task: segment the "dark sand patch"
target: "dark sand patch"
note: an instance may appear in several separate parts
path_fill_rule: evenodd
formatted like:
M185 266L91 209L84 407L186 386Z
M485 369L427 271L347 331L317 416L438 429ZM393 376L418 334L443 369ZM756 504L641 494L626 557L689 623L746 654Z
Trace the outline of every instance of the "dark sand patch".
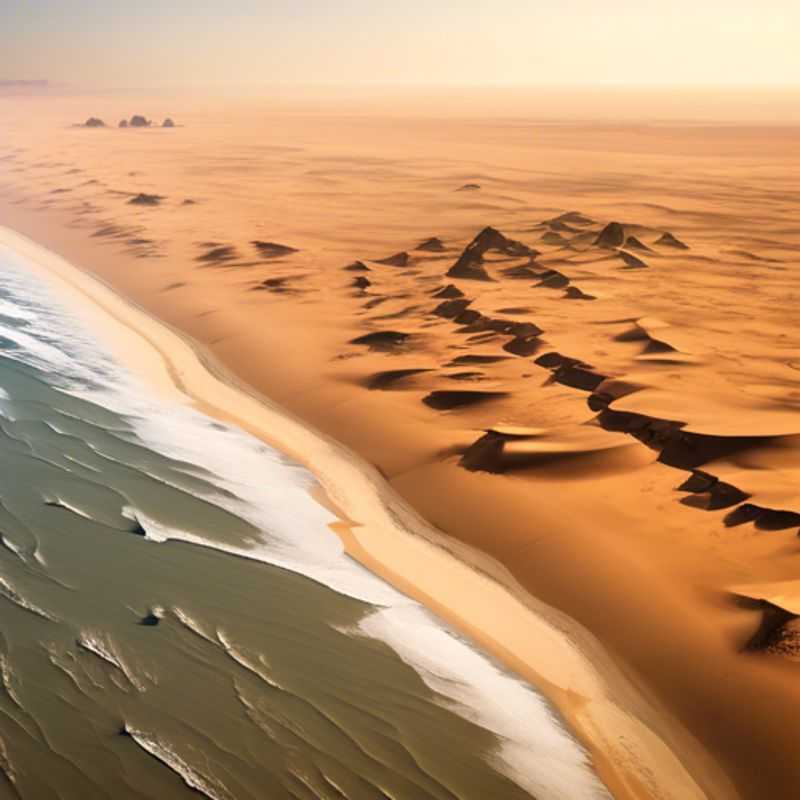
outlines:
M374 374L367 379L366 384L367 388L371 390L385 390L397 388L397 384L402 384L407 379L420 374L433 371L429 368L410 368L405 369L382 371Z
M423 398L423 403L436 410L450 410L468 407L507 397L509 393L503 392L485 392L473 390L436 390Z
M363 345L374 351L390 351L396 349L406 343L411 336L407 333L389 330L370 333L351 340L351 344Z

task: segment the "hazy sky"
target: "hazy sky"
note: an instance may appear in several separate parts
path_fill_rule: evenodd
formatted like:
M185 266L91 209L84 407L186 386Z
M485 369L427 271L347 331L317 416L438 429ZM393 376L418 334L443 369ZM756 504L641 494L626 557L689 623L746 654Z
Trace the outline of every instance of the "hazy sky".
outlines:
M439 84L800 84L800 0L455 0L180 0L0 0L0 80L43 78L79 84L139 87L181 85L260 84L278 82L377 82Z

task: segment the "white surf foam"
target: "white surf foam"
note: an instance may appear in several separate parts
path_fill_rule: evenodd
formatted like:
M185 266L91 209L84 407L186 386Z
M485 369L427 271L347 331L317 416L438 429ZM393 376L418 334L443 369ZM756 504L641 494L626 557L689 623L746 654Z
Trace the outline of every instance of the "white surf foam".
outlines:
M563 800L567 798L608 798L608 794L593 775L587 758L576 753L575 743L559 722L544 699L527 685L504 672L489 659L437 623L423 607L415 606L376 611L360 623L359 632L387 643L416 671L427 685L441 696L449 698L448 706L464 717L497 735L499 744L493 756L495 768L509 777L539 800Z
M309 471L292 464L262 442L237 429L214 422L187 404L168 404L154 397L91 339L79 321L60 308L20 262L15 277L5 286L22 295L33 316L26 332L41 336L46 347L31 346L26 337L15 337L19 350L7 354L59 374L59 385L68 392L126 417L145 445L167 457L198 465L212 474L221 491L205 498L244 519L261 532L259 538L231 544L170 527L134 508L128 511L142 523L148 540L157 544L178 540L279 566L299 573L381 608L365 619L354 635L370 636L388 643L434 690L449 698L452 710L494 732L498 738L494 765L541 800L593 800L609 796L591 770L585 752L563 729L542 697L448 630L431 614L350 559L328 526L335 518L308 494L315 481ZM180 771L185 767L169 749L148 734L131 732L143 748ZM178 609L173 609L182 622L208 640L215 640ZM95 653L113 663L117 655L98 647ZM202 784L194 787L207 792L216 789ZM85 643L90 647L99 645L94 637Z
M126 731L139 746L178 775L189 788L200 793L211 800L233 800L233 796L221 782L209 776L204 775L194 768L169 744L160 739L154 734L126 727Z

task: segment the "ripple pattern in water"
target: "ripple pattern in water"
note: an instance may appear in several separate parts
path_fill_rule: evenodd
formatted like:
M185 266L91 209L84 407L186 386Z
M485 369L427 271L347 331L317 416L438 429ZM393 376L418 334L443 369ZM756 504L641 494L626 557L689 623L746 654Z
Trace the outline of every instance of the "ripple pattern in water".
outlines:
M581 751L536 692L507 673L418 605L351 561L327 526L333 517L309 496L314 477L256 439L204 416L190 406L154 397L115 361L27 270L19 255L0 249L0 798L181 798L201 795L214 800L291 798L425 800L608 797Z

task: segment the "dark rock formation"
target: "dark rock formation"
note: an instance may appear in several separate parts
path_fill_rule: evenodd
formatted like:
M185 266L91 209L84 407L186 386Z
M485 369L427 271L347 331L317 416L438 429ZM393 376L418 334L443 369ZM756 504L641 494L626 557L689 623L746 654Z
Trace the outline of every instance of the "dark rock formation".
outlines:
M617 222L610 222L599 234L594 243L597 246L607 248L616 248L622 246L625 240L625 234L623 226Z
M566 288L570 282L569 278L556 270L551 269L539 274L540 282L537 286L555 289L559 289Z
M95 117L91 117L84 122L84 127L91 128L96 128L105 127L104 121Z
M446 299L459 298L464 296L462 291L457 288L454 284L448 284L448 285L434 292L432 296L438 299Z
M744 503L727 514L723 521L726 527L733 527L752 522L757 529L771 531L783 530L800 526L800 514L792 511L770 509L750 503Z
M163 198L162 196L151 194L141 193L127 201L130 204L148 206L158 206Z
M605 380L605 376L596 373L582 365L565 363L554 370L553 377L555 381L567 386L585 391L592 392Z
M131 117L129 125L132 127L148 127L152 124L143 116L139 115L135 115Z
M650 248L648 247L637 238L634 236L629 236L624 243L624 249L633 249L643 251L651 252Z
M690 248L686 244L679 240L669 232L665 232L654 244L664 246L680 249L687 250Z
M175 124L173 120L172 119L168 117L163 121L162 126L164 128L174 128Z
M449 367L454 366L473 365L478 364L482 365L487 364L491 364L509 360L507 356L495 355L469 354L458 356L446 365Z
M709 491L718 480L716 476L697 470L676 489L679 491L694 493L701 493Z
M268 291L279 294L289 293L291 291L287 285L289 281L289 277L277 277L266 279L252 289L255 291Z
M234 260L239 257L236 248L230 245L214 245L206 252L196 258L196 261L207 264L216 264Z
M523 357L528 357L536 353L541 347L541 341L537 335L519 336L514 338L503 346L504 350L515 355Z
M403 251L383 259L378 260L374 263L391 266L400 267L404 267L408 265L410 260L410 256L407 252Z
M765 600L752 600L752 606L761 610L762 618L757 630L744 646L743 651L760 652L770 650L780 641L781 635L786 624L798 618L797 615L771 603Z
M264 259L273 259L290 255L299 251L292 247L272 242L257 240L253 240L251 243L256 249L260 257Z
M573 286L568 286L565 291L564 297L567 299L578 300L596 300L595 296L586 293L577 287Z
M406 379L422 373L430 372L431 370L427 368L411 368L385 371L377 373L371 376L367 382L367 387L371 390L387 390L395 387L396 384Z
M593 220L578 212L566 212L550 222L561 222L576 225L584 226L593 224Z
M450 410L474 405L509 396L504 392L458 391L446 390L438 390L432 392L423 399L423 403L436 410Z
M462 298L457 299L445 300L436 307L433 312L434 315L450 319L457 319L467 308L471 304L472 300Z
M522 257L532 255L533 251L526 244L507 238L499 231L491 227L485 227L465 249L455 264L448 270L447 275L451 277L490 281L491 279L482 265L484 254L490 249L512 257Z
M396 331L380 331L364 335L351 340L351 344L363 345L368 347L372 350L381 351L391 350L404 344L409 337L409 334Z
M436 252L442 252L446 250L444 243L437 237L432 237L425 240L418 245L415 249L419 251Z
M637 269L642 268L646 268L648 265L642 260L630 253L625 252L624 250L620 250L618 253L621 259L624 261L627 268Z
M505 448L508 443L524 441L534 438L531 434L523 432L510 432L494 430L489 430L465 450L459 462L460 466L470 471L480 471L499 474L506 472L514 468L515 465L524 466L524 459L519 459L505 452Z

